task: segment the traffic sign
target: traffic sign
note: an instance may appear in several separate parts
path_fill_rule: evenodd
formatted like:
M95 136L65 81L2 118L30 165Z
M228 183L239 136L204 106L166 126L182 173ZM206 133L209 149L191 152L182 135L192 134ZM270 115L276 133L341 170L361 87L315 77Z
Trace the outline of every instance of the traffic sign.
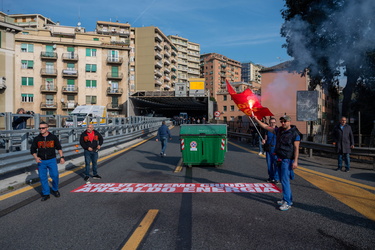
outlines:
M215 117L219 117L220 115L220 111L215 111L214 114Z

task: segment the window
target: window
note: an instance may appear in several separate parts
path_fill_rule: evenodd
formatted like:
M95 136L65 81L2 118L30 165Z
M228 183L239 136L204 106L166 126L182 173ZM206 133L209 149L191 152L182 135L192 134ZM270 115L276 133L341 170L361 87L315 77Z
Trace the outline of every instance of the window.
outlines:
M223 106L223 111L226 112L227 110L227 106Z
M53 105L54 103L54 96L52 95L46 95L46 105Z
M20 101L25 102L33 102L33 99L34 95L32 94L21 94L21 98L22 100Z
M226 101L227 101L227 95L223 95L223 100Z
M75 91L75 79L67 79L67 91Z
M33 44L28 44L22 43L21 46L21 52L33 52L33 48L34 50Z
M231 116L230 119L230 121L234 121L234 116Z
M224 122L227 122L227 117L225 115L223 118Z
M95 80L86 80L86 88L96 88L97 86L97 81Z
M33 83L33 77L22 77L22 85L25 86L31 86L35 85Z
M73 63L67 63L67 69L73 69L74 71L75 67L75 64Z
M94 49L86 48L86 56L89 57L96 57L96 53L97 49Z
M95 64L86 64L86 72L96 72L97 70L97 65Z
M230 111L234 111L234 105L231 105L230 107Z
M31 60L22 60L21 63L21 68L24 69L33 69L33 61Z
M99 38L93 38L94 41L99 41Z
M97 97L95 96L86 96L86 104L96 104L97 102Z

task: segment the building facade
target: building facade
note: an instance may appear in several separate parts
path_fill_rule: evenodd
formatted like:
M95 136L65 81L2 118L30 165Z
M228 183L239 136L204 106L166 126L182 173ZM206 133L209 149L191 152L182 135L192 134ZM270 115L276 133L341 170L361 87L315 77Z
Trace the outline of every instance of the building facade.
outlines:
M188 39L180 37L176 35L170 35L169 38L175 45L178 51L178 55L177 76L179 82L188 83L190 78L200 78L200 46L198 43L190 42Z
M33 18L28 15L24 15L31 20L36 20L35 26L24 28L23 32L16 35L15 50L16 57L15 64L15 108L22 107L28 110L48 115L61 114L68 114L78 105L88 105L92 104L106 106L109 113L114 115L125 114L124 104L127 100L128 83L129 31L128 25L122 26L118 23L98 22L96 32L87 32L79 25L75 27L62 26L48 21L43 21L42 15L37 15ZM14 15L19 25L23 20L30 25L30 21L21 15Z
M10 17L4 13L0 11L0 112L14 112L13 106L14 100L14 94L13 94L15 90L14 86L15 80L15 73L16 71L14 67L15 61L15 35L22 31L22 28L16 25L13 18ZM5 127L4 121L5 120L1 119L0 125L1 129Z
M202 54L199 61L201 62L200 67L201 77L205 79L205 87L210 93L210 97L217 100L217 93L223 90L226 90L226 79L230 82L241 82L241 63L237 61L216 53Z
M253 62L249 62L247 63L241 63L241 76L242 82L245 82L251 84L252 88L257 90L258 91L260 90L261 82L261 74L258 72L264 68L264 66L257 64L251 63Z
M134 39L134 49L135 47L134 56L134 71L130 71L131 79L134 79L134 92L143 91L170 91L174 90L174 86L177 81L177 49L168 37L158 28L153 26L146 27L132 28L134 35L131 39Z

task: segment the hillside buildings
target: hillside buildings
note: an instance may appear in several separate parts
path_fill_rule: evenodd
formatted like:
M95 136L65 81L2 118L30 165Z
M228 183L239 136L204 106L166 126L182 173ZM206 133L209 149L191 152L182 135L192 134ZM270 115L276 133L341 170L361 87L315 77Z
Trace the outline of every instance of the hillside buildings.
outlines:
M201 63L201 77L205 79L205 87L210 93L210 97L217 100L217 95L221 92L226 91L226 79L230 82L237 82L241 81L241 63L237 61L216 53L209 53L201 55L200 59Z

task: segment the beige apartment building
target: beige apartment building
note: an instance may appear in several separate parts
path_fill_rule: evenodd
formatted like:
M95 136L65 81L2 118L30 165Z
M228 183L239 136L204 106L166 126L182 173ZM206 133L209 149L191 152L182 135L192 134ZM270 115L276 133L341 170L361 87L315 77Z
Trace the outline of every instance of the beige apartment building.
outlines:
M194 78L200 78L200 45L197 43L190 42L188 39L180 37L176 35L170 35L169 38L175 45L178 51L178 56L177 77L180 82L189 84L189 79Z
M97 21L96 32L87 32L78 23L77 27L62 26L54 23L41 15L12 15L15 19L15 23L24 27L23 32L16 35L15 50L15 105L14 110L20 107L43 114L68 114L78 105L99 105L106 106L109 114L115 115L127 113L123 105L127 103L128 83L128 68L130 25L108 22Z
M261 82L261 76L260 71L265 67L261 65L252 63L253 62L249 62L245 63L241 63L241 76L242 82L245 82L250 84L253 91L259 94L260 96Z
M22 31L22 28L14 24L14 19L2 12L0 12L0 112L14 112L13 107L14 97L13 93L14 91L15 71L14 67L15 57L15 35ZM0 126L1 128L5 127L4 121L2 118Z
M216 100L218 92L226 89L226 79L230 82L241 82L241 62L237 61L216 53L210 53L208 54L204 54L200 56L200 67L201 77L205 79L205 88L210 92L210 96Z
M130 77L134 82L134 92L145 91L170 91L174 90L175 83L178 81L177 74L177 63L178 53L177 49L170 39L158 28L153 26L147 27L132 28L133 33L131 39L134 39L134 71L130 70Z

